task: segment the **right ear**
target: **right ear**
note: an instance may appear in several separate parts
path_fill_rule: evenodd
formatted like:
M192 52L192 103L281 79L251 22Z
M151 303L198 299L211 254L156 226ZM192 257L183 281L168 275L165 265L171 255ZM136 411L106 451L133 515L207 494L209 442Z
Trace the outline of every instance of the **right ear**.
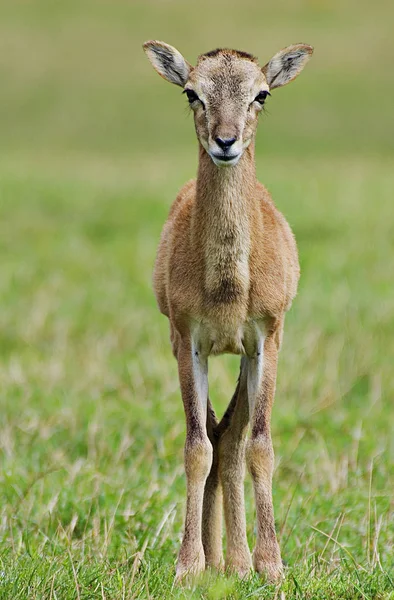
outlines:
M285 48L273 56L271 59L262 69L270 89L272 89L283 86L295 79L302 70L310 58L313 52L313 47L306 44L295 44Z
M148 41L144 43L143 48L155 70L166 80L179 86L184 87L189 77L192 67L175 48L161 41Z

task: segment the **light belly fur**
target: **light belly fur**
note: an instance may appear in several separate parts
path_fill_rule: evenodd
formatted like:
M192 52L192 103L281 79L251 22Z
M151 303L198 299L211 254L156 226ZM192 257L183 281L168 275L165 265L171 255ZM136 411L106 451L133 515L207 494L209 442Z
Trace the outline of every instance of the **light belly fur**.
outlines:
M263 319L252 319L242 322L228 323L224 324L206 320L197 321L193 322L192 329L192 334L193 344L197 352L205 356L222 354L227 353L254 357L263 346L266 335L266 325Z

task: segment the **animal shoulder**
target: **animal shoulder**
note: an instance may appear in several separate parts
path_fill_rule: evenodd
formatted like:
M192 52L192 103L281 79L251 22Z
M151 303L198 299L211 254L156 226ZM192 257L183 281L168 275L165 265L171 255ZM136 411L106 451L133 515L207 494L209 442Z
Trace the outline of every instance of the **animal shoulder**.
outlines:
M182 218L192 210L196 197L196 179L191 179L182 187L171 206L168 217L168 221L174 221L178 218ZM262 212L267 214L282 221L284 217L276 207L269 192L268 191L265 186L258 181L256 182L255 194L259 201Z
M175 220L179 214L183 212L185 208L191 208L193 204L195 199L196 189L196 180L192 179L187 182L181 189L178 194L171 207L168 218L170 220Z

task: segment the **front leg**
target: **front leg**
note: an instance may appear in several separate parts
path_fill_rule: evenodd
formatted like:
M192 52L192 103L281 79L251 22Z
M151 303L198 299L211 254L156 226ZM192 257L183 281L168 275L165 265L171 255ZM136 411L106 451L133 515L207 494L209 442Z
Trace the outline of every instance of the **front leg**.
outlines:
M260 338L256 351L253 356L247 357L248 369L248 395L251 418L251 437L248 442L246 454L248 467L253 480L257 519L257 538L253 558L254 567L258 572L266 575L269 581L275 581L281 578L283 570L279 546L276 538L272 497L272 478L274 463L274 456L272 444L270 427L271 411L275 392L278 350L276 330L269 332L266 338Z
M202 356L194 346L189 335L180 340L178 348L178 365L180 384L186 419L186 439L184 456L187 482L187 492L186 513L184 533L176 570L176 576L178 580L188 573L195 574L205 569L205 558L202 540L202 512L205 482L210 471L212 463L212 445L208 438L206 430L208 389L207 370L207 358Z

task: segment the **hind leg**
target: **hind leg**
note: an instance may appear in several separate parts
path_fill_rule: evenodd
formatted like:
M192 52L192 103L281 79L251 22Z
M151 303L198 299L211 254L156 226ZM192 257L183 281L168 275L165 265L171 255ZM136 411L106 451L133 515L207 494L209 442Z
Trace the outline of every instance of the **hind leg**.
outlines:
M232 401L218 428L220 431L221 425L224 430L220 437L219 446L219 467L223 490L224 508L227 536L227 546L226 567L243 577L250 571L252 564L246 534L246 522L244 500L245 452L246 438L249 416L245 362L244 357L241 362L241 372L236 391Z
M213 457L211 469L205 485L203 506L202 529L202 539L205 555L206 565L219 569L223 568L222 531L222 491L219 476L218 440L214 430L218 422L216 416L208 398L207 423L207 433L213 448Z

